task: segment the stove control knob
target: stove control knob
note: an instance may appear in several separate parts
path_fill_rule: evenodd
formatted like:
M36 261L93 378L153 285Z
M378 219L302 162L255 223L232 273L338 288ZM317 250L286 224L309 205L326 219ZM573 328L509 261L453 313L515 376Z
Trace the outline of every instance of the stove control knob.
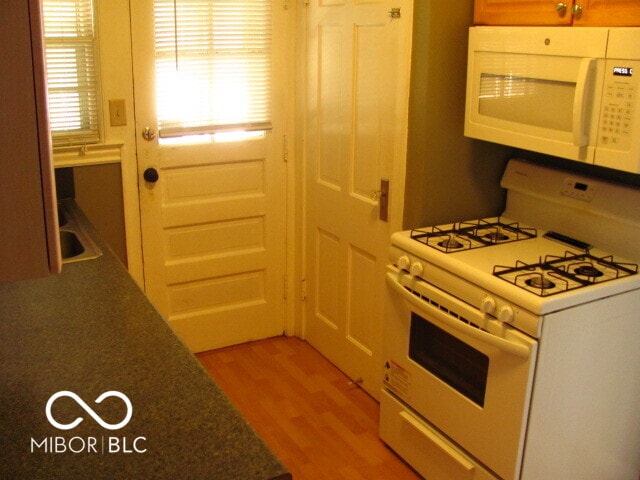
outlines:
M514 317L514 312L512 307L508 305L502 305L497 311L497 318L499 321L508 323L512 321Z
M397 263L397 267L401 270L408 270L411 262L409 257L407 255L403 255L398 258Z
M410 274L413 276L422 276L424 268L421 262L415 262L411 265L410 270Z
M480 310L484 313L489 314L493 314L495 310L496 306L496 302L494 298L490 296L485 296L481 301L480 306Z

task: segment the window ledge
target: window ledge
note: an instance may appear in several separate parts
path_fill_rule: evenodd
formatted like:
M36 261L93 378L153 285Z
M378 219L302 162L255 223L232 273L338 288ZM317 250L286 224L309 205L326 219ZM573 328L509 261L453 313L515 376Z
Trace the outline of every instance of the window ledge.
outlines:
M120 163L122 159L122 147L125 143L103 143L81 146L61 147L55 147L53 150L54 168L58 168L80 166L116 163Z

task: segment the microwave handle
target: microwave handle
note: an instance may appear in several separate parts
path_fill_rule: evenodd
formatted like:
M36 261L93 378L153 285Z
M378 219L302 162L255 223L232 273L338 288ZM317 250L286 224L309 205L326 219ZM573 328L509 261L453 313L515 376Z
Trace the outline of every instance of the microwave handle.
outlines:
M588 133L584 131L587 121L586 117L588 102L590 96L589 87L592 83L592 78L596 63L596 60L592 58L583 58L579 68L573 107L573 141L574 145L580 147L588 144Z
M432 312L432 316L436 318L444 324L460 332L499 349L503 351L522 358L529 358L530 354L530 350L524 345L502 338L452 319L450 317L415 295L409 291L401 284L397 280L391 272L386 272L386 278L387 284L406 301L418 309L424 312Z

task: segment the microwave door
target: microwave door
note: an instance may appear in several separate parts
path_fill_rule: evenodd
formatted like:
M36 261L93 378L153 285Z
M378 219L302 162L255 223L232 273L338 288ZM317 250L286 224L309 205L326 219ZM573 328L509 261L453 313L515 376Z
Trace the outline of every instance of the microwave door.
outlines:
M465 136L574 160L593 163L598 130L597 121L604 75L604 52L590 44L606 45L606 29L590 30L584 42L589 44L574 55L565 48L573 37L565 39L566 33L548 29L527 30L519 35L526 38L519 42L515 31L515 46L508 42L493 41L502 30L471 28L468 63L465 123ZM545 44L549 39L548 50L534 47L538 43Z
M590 58L528 56L487 52L477 52L468 89L465 135L479 139L580 161L593 162L596 126L591 120L598 87L597 60Z

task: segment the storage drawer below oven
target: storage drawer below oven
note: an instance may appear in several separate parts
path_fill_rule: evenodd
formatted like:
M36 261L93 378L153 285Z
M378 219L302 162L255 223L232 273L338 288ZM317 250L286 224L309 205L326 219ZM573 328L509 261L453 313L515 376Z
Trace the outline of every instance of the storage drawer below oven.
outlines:
M387 391L383 390L381 395L380 412L380 435L383 441L387 444L403 458L417 471L428 480L500 480L485 468L464 453L456 446L407 408Z

